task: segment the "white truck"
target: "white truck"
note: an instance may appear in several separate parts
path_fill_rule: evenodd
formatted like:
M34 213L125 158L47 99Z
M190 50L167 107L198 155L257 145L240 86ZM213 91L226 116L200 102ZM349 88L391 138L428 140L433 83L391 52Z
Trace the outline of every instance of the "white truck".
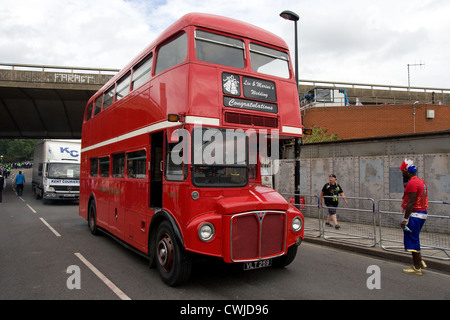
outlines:
M79 194L80 161L81 145L81 140L66 140L44 139L37 143L34 150L33 170L32 181L32 187L36 199L43 199L44 203L48 200L79 200Z

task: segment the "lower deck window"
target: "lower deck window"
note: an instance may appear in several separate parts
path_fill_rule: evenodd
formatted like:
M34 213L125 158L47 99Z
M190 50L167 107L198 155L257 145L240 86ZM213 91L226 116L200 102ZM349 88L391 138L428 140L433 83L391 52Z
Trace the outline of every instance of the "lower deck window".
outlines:
M100 177L109 177L109 163L110 165L109 157L103 157L99 159L99 173Z
M142 150L138 151L127 153L127 163L128 177L134 179L145 179L146 177L146 152L145 150Z

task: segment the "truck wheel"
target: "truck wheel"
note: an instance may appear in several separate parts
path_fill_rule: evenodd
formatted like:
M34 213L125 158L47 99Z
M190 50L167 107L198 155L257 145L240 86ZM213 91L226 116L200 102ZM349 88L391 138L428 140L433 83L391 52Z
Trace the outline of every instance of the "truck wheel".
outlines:
M38 189L35 187L34 190L34 195L36 200L40 200L42 198L40 194Z
M89 206L88 218L88 222L89 228L90 230L93 235L98 235L98 229L96 221L96 208L95 201L92 201Z
M158 227L157 232L155 249L156 265L162 279L168 286L176 286L181 284L188 280L191 272L192 260L188 253L177 243L171 224L167 221L163 221Z

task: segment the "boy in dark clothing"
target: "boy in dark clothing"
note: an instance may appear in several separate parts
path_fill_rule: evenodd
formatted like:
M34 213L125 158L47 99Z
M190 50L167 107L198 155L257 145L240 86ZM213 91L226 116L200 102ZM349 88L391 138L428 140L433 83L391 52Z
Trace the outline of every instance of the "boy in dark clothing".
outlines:
M329 174L329 183L325 184L320 195L320 205L322 206L323 201L322 201L325 196L325 204L328 209L328 217L325 224L328 226L331 226L330 221L332 219L334 223L335 229L339 229L340 227L337 222L336 211L334 208L338 206L338 195L342 196L346 204L349 204L346 198L342 188L336 181L336 174Z

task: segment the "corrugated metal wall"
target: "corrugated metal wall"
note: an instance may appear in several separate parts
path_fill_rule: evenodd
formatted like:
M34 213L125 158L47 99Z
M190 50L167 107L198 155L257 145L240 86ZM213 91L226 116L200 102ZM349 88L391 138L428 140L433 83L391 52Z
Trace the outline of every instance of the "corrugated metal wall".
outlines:
M345 196L371 198L377 201L381 199L398 199L402 197L403 191L402 175L398 168L405 158L413 159L418 169L418 176L424 179L428 185L429 200L444 201L450 202L450 131L441 133L426 134L359 140L303 145L301 152L301 167L300 192L304 194L319 195L324 184L328 182L328 176L331 172L337 175L338 182L344 190ZM280 169L274 177L274 187L281 193L293 193L294 187L294 159L280 160Z

